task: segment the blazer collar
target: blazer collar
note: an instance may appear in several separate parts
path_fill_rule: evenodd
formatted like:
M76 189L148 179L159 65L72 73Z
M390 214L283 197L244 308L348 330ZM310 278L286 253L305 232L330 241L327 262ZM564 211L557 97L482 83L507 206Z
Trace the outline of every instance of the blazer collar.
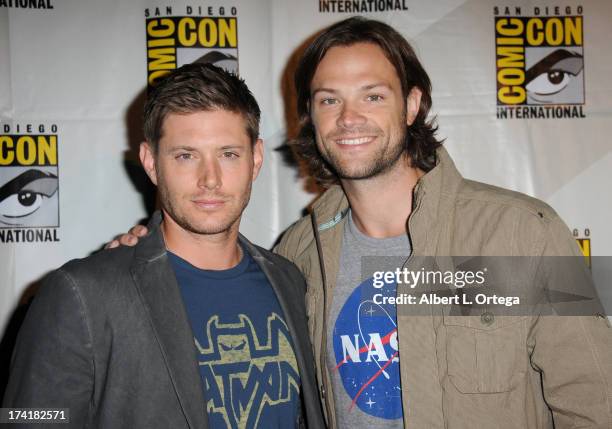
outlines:
M173 269L168 259L166 249L160 229L161 214L155 213L148 226L150 233L141 239L135 249L135 260L131 268L132 276L149 316L149 319L158 342L179 402L190 428L208 428L208 422L205 401L195 351L194 338Z

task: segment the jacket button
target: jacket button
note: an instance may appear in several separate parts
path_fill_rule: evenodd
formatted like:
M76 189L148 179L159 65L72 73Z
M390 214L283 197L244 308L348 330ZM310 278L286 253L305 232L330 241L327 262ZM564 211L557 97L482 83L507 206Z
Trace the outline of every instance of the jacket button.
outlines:
M326 391L324 386L322 385L320 385L320 392L323 399L325 399L326 395Z
M491 325L494 321L494 315L490 312L486 312L481 315L481 323L487 325Z

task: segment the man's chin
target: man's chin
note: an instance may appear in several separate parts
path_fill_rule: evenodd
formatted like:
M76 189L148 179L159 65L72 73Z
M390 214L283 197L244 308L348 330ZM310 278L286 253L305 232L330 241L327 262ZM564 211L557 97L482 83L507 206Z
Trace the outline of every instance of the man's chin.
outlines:
M192 223L186 224L181 226L185 229L193 233L201 235L215 235L225 233L231 231L232 227L235 223L235 222L222 222Z
M366 180L378 176L384 175L393 169L402 158L401 155L390 159L379 159L374 162L371 159L369 165L361 165L357 169L354 164L352 165L346 165L346 163L334 162L331 160L330 164L338 177L339 178L345 180Z
M174 222L173 223L182 229L191 233L201 235L216 235L231 231L234 226L238 223L239 218L233 219L215 219L210 216L205 220L197 217L187 216L179 216L168 213Z
M340 168L335 169L337 175L340 179L349 180L363 180L371 178L381 173L378 168L370 168L366 169L360 168L361 169Z
M349 159L335 154L332 156L328 156L326 160L336 174L340 179L353 180L367 179L381 172L378 157L368 156L354 156Z

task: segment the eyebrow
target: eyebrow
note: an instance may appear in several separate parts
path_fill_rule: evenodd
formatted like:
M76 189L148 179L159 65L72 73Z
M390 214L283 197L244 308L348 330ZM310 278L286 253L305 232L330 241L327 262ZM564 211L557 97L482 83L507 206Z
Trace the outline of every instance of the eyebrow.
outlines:
M380 82L381 83L376 83L363 86L362 89L365 90L369 90L374 89L380 87L391 90L391 86L390 85L386 83Z
M182 151L197 152L198 150L197 148L190 146L182 145L184 146L179 146L172 148L168 150L168 153L174 153L178 151ZM218 148L217 149L217 150L238 149L245 149L243 146L239 145L225 145Z
M37 181L41 181L45 179L54 181L56 189L57 187L57 176L51 173L44 172L36 169L30 169L6 183L0 188L0 201L2 201L11 195L18 193L28 185ZM56 191L51 192L53 185L50 189L46 190L51 194Z
M381 87L390 90L392 89L390 85L386 83L382 82L378 82L376 83L375 83L364 85L359 88L359 90L364 91L366 91ZM323 87L324 88L318 88L316 89L312 92L311 97L314 97L317 93L321 92L325 92L329 93L334 94L338 92L337 90L331 88L327 88Z
M191 146L188 146L182 145L177 147L169 148L167 151L167 153L171 153L179 151L196 151L196 148Z
M317 93L322 92L333 93L331 94L336 93L336 90L329 88L318 88L314 90L311 95L312 96L314 97Z

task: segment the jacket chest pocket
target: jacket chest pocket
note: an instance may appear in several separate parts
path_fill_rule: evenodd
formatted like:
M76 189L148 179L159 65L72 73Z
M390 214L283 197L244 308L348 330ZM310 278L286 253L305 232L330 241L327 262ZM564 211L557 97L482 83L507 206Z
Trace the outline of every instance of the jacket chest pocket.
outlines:
M491 393L508 392L517 387L525 376L527 371L526 318L514 316L495 316L491 313L484 312L481 316L444 316L443 321L446 332L445 338L447 371L451 382L461 393Z

